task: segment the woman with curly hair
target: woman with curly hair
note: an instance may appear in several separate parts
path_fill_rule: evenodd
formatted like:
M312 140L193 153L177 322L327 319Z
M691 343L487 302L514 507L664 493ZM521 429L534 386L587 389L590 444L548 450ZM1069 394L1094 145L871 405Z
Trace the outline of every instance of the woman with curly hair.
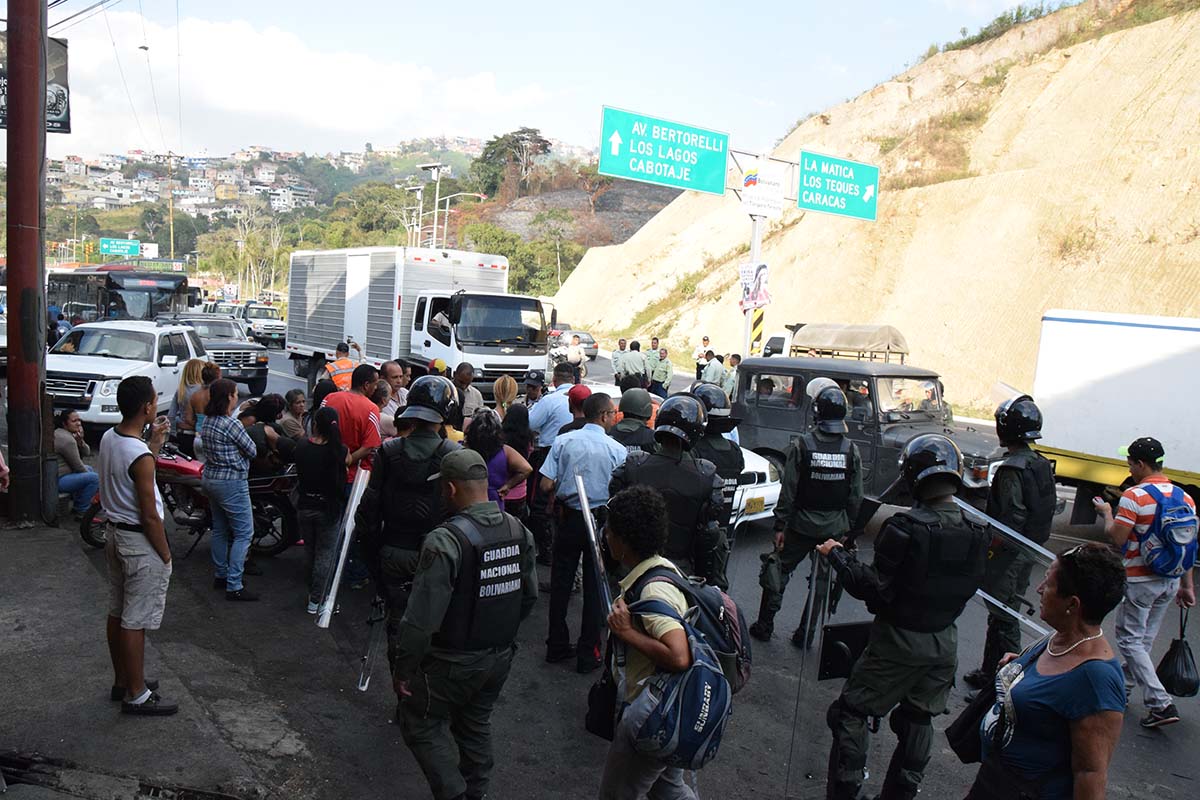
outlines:
M480 454L488 468L488 494L491 501L500 503L514 487L526 481L533 470L526 458L504 442L499 421L494 413L487 409L481 409L474 414L465 432L464 445Z

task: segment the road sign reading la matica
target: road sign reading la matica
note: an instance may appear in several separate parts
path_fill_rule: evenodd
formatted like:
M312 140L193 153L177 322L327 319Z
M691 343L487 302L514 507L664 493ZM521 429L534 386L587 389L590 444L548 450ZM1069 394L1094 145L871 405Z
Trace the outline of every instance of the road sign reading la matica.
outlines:
M879 167L802 150L801 154L800 181L798 197L798 208L874 221L876 217L878 194Z
M600 155L598 171L604 175L672 187L724 195L728 147L728 134L607 107L603 107Z
M140 240L130 239L100 238L100 252L104 254L126 256L138 256L140 253Z

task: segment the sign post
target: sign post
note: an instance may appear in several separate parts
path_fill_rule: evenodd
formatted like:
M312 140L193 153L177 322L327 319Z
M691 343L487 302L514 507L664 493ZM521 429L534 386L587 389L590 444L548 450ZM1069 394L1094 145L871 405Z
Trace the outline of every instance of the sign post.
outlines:
M843 216L872 221L876 219L879 184L879 167L801 150L800 181L797 205L800 209Z
M605 106L602 115L602 125L598 171L607 176L720 195L724 195L727 164L728 134Z
M141 254L140 244L139 240L129 239L100 238L100 254L136 257Z

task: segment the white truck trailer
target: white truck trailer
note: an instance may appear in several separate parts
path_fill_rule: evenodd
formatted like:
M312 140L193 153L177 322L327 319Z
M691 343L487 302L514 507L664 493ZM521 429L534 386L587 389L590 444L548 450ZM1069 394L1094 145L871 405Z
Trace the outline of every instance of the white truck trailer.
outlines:
M509 267L505 257L464 251L405 247L371 247L316 251L296 251L291 256L288 302L286 348L299 376L334 359L337 342L354 340L362 349L364 361L376 365L393 358L412 366L415 375L425 374L430 361L441 358L451 370L466 361L474 366L478 389L490 400L493 381L506 374L521 382L526 371L546 368L548 322L538 298L507 294Z
M1163 442L1165 474L1195 497L1200 497L1200 430L1195 422L1194 405L1200 394L1200 319L1056 310L1047 310L1043 316L1033 395L1044 415L1043 437L1035 447L1055 462L1057 481L1077 488L1073 522L1089 521L1092 505L1089 499L1109 487L1118 488L1129 480L1127 464L1117 450L1141 436L1151 436Z

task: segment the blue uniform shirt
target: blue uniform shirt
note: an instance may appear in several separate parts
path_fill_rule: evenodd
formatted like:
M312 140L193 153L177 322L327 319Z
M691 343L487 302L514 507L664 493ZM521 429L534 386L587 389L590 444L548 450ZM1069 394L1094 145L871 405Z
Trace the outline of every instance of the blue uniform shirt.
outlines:
M625 462L628 451L626 447L609 436L601 426L589 422L580 430L568 432L557 437L541 469L541 474L557 483L556 497L574 510L581 510L575 479L576 472L582 476L590 507L594 509L607 503L609 496L609 483L615 468Z
M563 384L547 394L529 410L529 423L531 430L538 435L538 447L547 447L553 445L561 428L574 420L570 410L567 394L572 384Z

